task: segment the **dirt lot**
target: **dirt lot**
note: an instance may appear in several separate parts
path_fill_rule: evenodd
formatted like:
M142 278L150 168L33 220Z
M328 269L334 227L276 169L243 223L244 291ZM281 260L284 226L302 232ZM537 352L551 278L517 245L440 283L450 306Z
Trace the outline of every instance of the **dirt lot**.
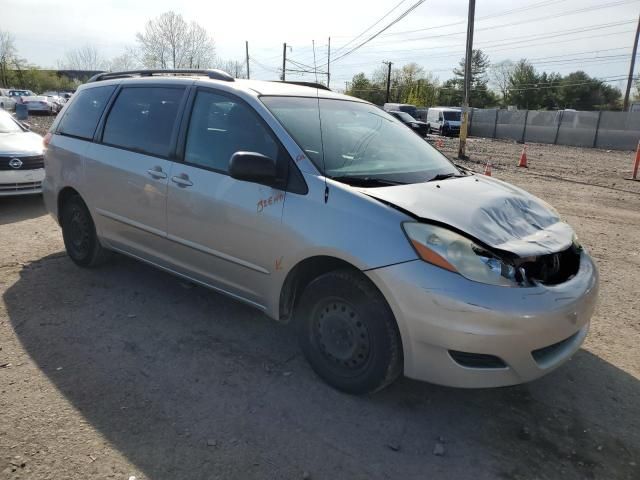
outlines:
M489 390L457 390L404 379L372 397L352 397L336 392L319 381L299 354L290 329L277 325L244 305L122 257L98 270L79 270L64 255L60 231L37 198L0 199L0 479L85 479L89 478L142 479L414 479L640 479L640 183L622 180L630 174L633 154L537 145L529 146L529 170L515 168L521 146L473 138L469 146L472 160L466 164L479 171L490 158L494 176L517 184L552 203L573 226L598 263L602 275L601 298L585 347L567 364L541 380L522 386ZM444 151L453 152L454 140L447 140Z

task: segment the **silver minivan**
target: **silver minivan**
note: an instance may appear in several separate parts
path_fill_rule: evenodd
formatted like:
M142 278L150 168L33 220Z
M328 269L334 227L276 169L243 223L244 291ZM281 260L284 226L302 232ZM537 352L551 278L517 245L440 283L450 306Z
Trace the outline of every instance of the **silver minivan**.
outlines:
M297 330L302 351L317 374L335 388L352 393L376 392L402 374L412 378L459 387L484 387L516 384L538 378L567 360L584 341L598 293L598 271L570 228L550 205L509 184L459 168L390 115L370 103L322 89L279 82L236 80L221 71L141 71L101 74L81 87L57 118L46 138L44 196L48 210L61 226L67 253L79 266L92 267L106 259L111 251L125 254L246 303L279 322L291 322Z

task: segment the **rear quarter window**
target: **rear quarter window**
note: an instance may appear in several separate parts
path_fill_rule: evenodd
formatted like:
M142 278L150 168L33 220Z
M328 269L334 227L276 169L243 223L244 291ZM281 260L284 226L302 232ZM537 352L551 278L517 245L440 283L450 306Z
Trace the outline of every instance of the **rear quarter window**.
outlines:
M115 84L110 86L96 87L82 90L75 94L71 103L67 109L57 128L57 133L89 140L93 138L98 122L111 95L116 88Z

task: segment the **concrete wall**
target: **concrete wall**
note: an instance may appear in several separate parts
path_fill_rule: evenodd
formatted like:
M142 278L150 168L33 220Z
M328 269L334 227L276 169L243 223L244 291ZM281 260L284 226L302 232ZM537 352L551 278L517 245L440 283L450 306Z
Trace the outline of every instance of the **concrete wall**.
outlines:
M572 111L528 111L524 110L514 111L487 109L474 109L471 118L470 135L530 142L625 150L634 150L640 139L640 112L622 112L604 111L600 112Z

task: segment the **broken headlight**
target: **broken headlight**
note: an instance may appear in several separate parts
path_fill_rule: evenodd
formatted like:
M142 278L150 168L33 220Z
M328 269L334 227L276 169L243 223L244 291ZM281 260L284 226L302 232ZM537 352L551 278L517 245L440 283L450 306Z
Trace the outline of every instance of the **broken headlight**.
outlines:
M516 268L464 236L444 228L428 224L412 222L404 222L403 228L415 250L422 260L452 272L458 273L468 279L481 283L502 286L518 286Z

